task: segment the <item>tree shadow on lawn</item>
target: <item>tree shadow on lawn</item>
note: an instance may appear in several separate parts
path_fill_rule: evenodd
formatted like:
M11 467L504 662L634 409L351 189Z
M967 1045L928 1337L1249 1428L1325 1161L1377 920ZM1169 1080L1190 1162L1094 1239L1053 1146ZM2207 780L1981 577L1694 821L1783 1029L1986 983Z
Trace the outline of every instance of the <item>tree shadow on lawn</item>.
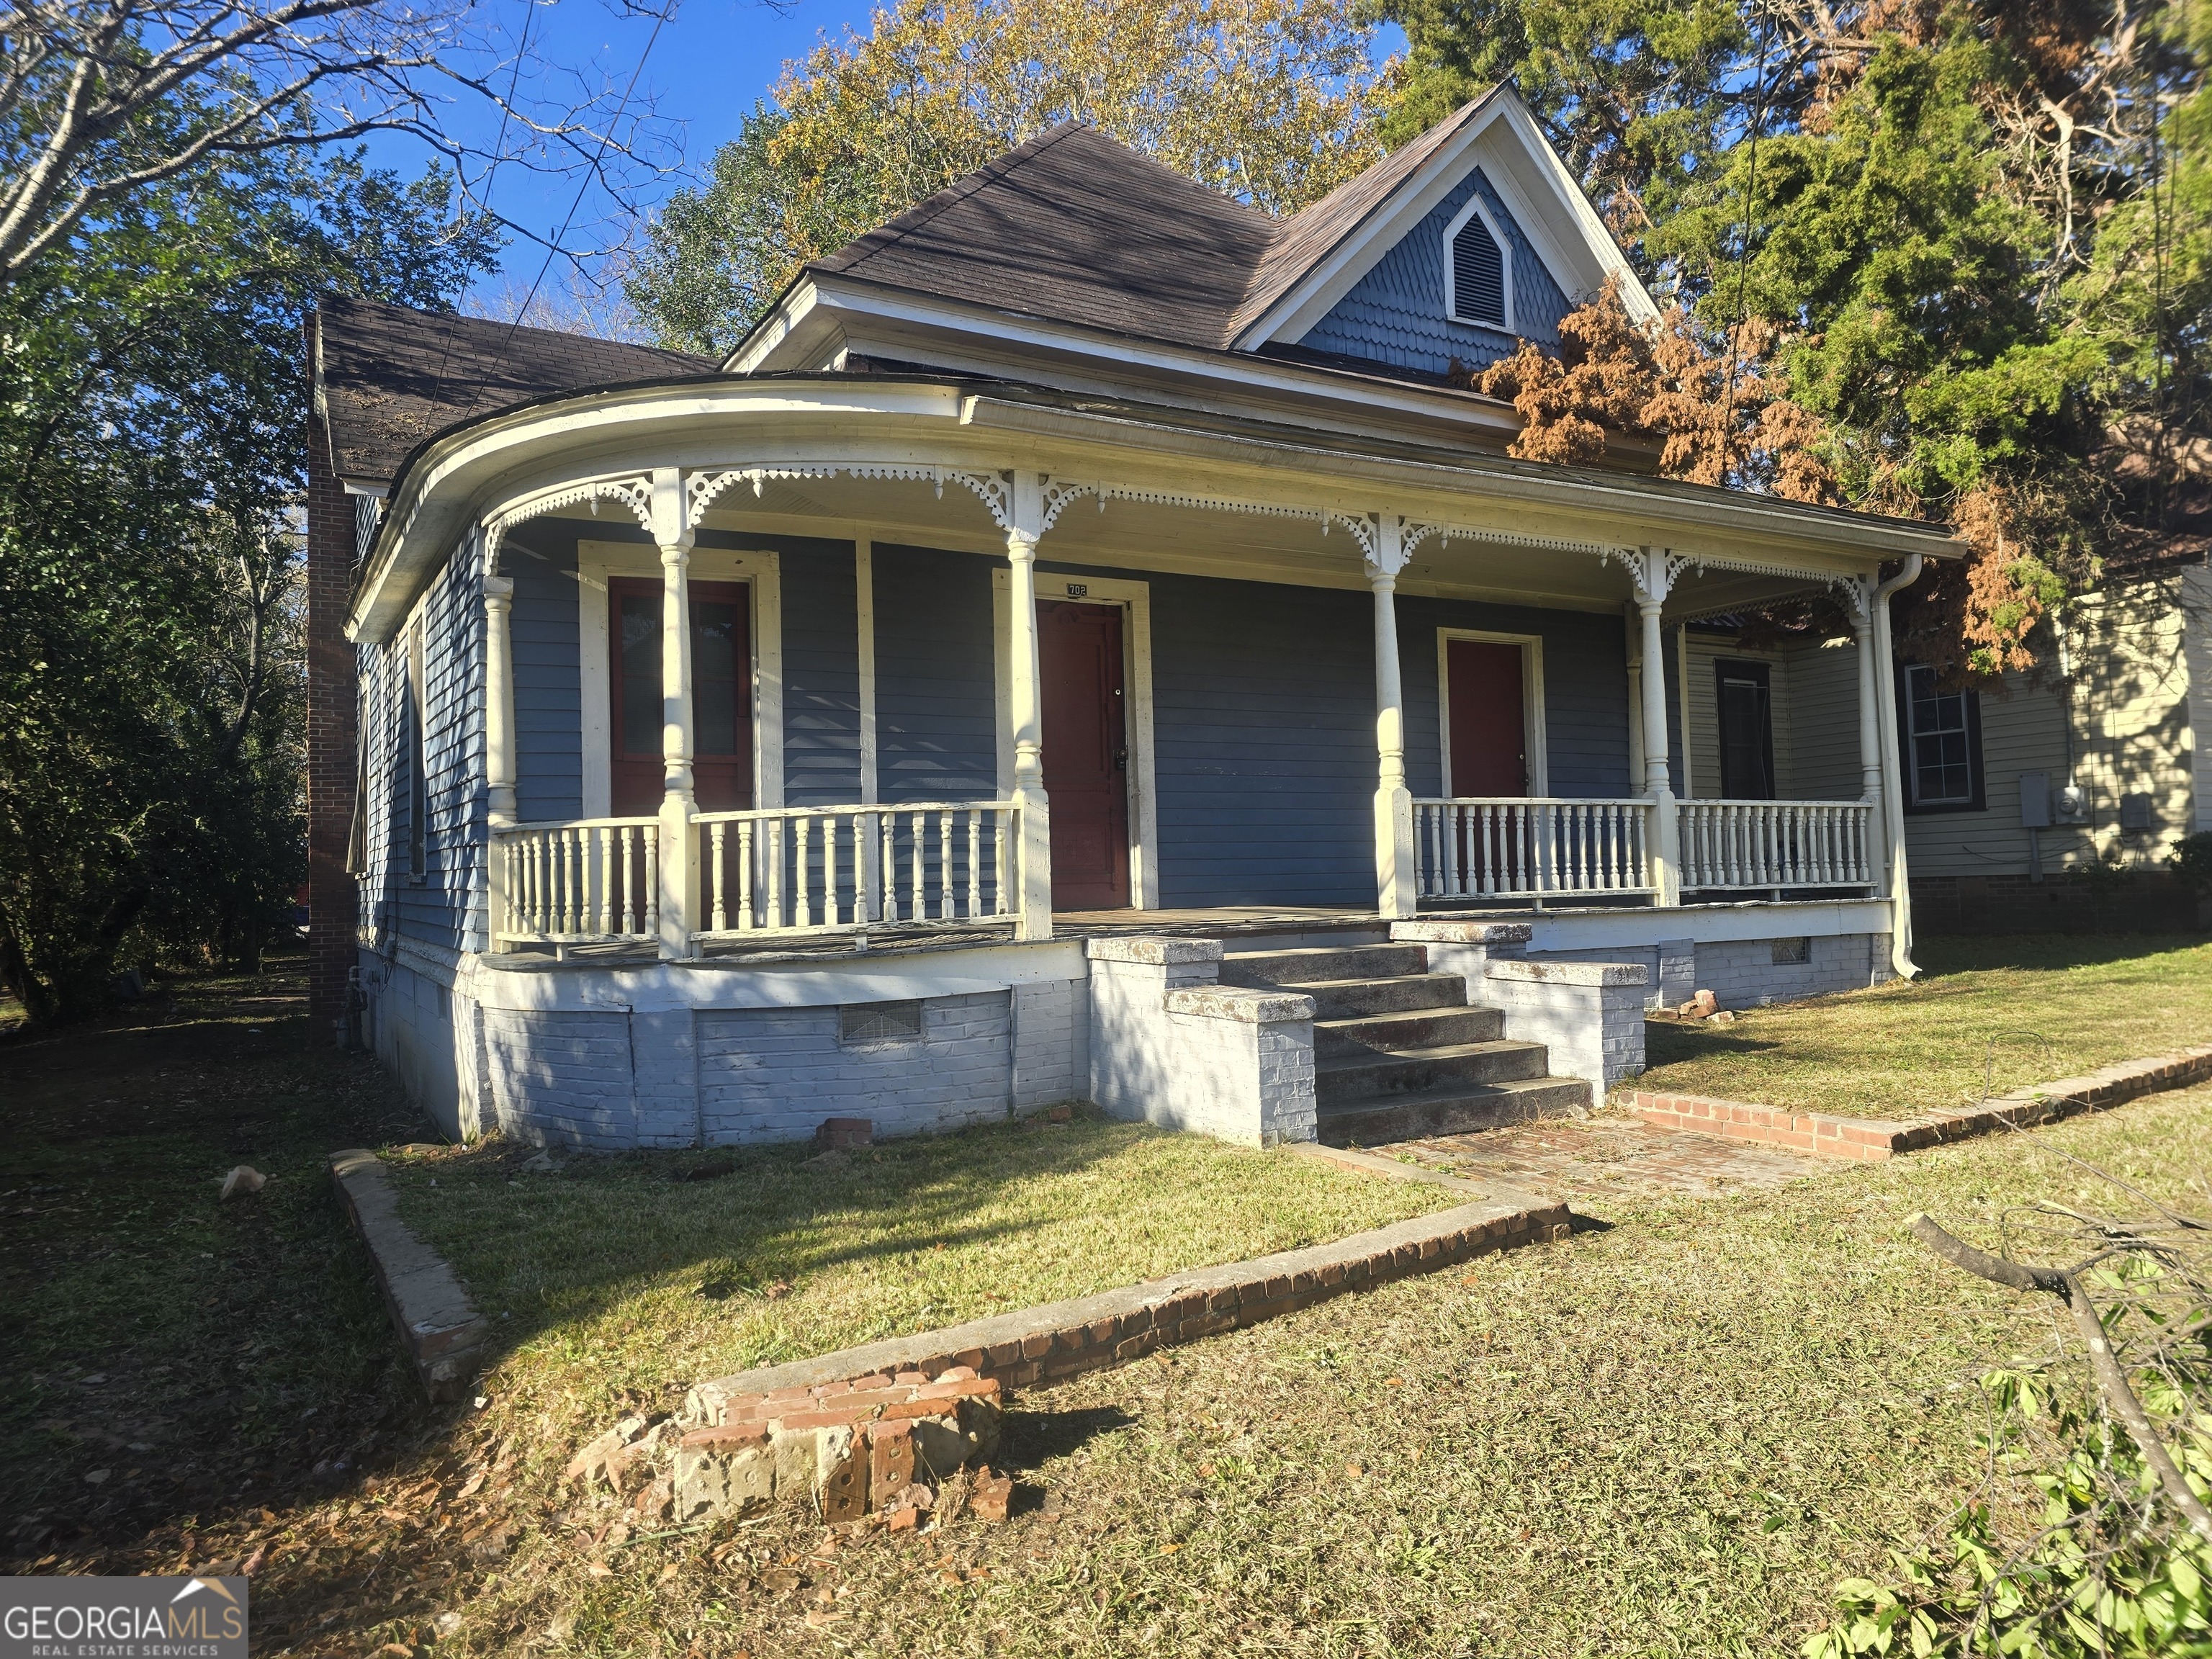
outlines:
M173 1016L167 992L108 1019L35 1038L0 1039L0 1094L10 1101L11 1163L0 1193L0 1291L14 1316L0 1379L0 1550L21 1572L67 1559L74 1570L155 1571L184 1527L319 1495L424 1420L428 1408L398 1352L362 1253L332 1202L324 1158L334 1146L384 1140L427 1127L373 1062L309 1047L296 975L185 988ZM257 1196L218 1203L222 1172L246 1161L271 1177Z

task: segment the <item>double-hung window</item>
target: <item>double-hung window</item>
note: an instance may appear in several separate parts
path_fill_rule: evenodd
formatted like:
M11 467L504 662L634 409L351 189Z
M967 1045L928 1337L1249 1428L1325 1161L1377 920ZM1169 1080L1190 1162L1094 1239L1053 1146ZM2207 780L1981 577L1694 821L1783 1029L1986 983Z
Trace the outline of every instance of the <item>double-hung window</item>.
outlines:
M1978 696L1971 691L1943 691L1936 669L1915 665L1899 665L1899 710L1906 809L1920 812L1978 811L1985 805Z

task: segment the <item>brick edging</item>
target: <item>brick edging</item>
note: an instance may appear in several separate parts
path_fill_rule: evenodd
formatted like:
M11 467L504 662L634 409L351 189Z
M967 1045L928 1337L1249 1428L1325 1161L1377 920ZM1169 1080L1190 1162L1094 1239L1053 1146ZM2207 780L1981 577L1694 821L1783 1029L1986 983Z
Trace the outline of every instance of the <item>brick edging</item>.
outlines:
M2180 1088L2212 1078L2212 1045L2117 1064L2085 1075L2031 1086L1971 1108L1899 1121L1846 1117L1710 1097L1638 1090L1630 1096L1635 1114L1656 1127L1709 1134L1804 1152L1817 1156L1858 1161L1878 1160L2010 1127L2028 1127L2113 1107L2148 1094Z
M400 1338L427 1391L434 1400L455 1400L467 1394L489 1323L477 1310L457 1275L398 1216L389 1171L374 1152L360 1148L332 1152L328 1159L340 1201L369 1253L378 1286Z
M1566 1205L1516 1200L1469 1204L1313 1247L1176 1274L1126 1287L703 1382L686 1397L686 1419L718 1425L732 1400L836 1382L878 1373L920 1372L933 1375L958 1365L1013 1388L1051 1382L1172 1346L1267 1320L1325 1300L1510 1248L1563 1237L1571 1224Z

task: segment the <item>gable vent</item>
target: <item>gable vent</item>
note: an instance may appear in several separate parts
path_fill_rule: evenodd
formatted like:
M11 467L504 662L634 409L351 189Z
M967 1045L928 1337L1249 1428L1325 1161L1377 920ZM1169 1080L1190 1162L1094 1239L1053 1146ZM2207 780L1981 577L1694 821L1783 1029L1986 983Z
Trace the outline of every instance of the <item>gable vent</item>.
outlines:
M1503 329L1507 327L1504 251L1480 215L1471 215L1453 240L1451 255L1454 280L1453 313L1457 319Z

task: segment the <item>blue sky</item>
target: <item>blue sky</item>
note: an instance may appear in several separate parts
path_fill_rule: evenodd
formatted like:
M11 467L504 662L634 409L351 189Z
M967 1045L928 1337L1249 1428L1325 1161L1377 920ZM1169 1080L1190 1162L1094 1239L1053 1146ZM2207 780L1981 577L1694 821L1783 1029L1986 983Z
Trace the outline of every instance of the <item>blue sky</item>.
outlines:
M688 0L655 36L651 18L624 17L600 0L551 0L530 9L522 0L492 0L481 11L512 40L529 21L532 55L578 71L620 96L650 43L635 103L653 112L687 171L703 170L716 148L736 133L744 112L774 85L786 59L804 56L823 33L838 38L848 23L865 31L871 11L866 0L797 0L776 9L753 0ZM579 194L579 183L510 162L499 168L490 182L492 204L505 216L550 238L574 210L569 243L585 246L605 234L618 204L595 186ZM442 118L462 138L488 151L499 142L498 116L479 100L452 104ZM371 146L380 163L411 173L429 159L427 149L406 138L386 137ZM506 252L504 277L527 286L544 261L544 249L517 237ZM637 196L647 207L684 180L679 175L641 185Z
M736 134L744 115L777 81L787 59L804 57L822 38L841 39L848 26L866 33L871 15L870 0L793 0L772 7L757 0L686 0L656 34L652 18L623 15L614 0L485 0L476 10L481 26L514 40L527 23L533 57L587 77L594 88L611 88L614 98L636 76L633 112L649 111L670 145L663 158L681 164L672 173L638 183L632 199L646 210L707 167L716 148ZM577 176L563 178L508 161L489 181L492 204L506 217L550 239L574 216L565 245L589 248L617 237L624 217L621 204L595 185L580 191ZM503 271L478 283L477 300L497 315L499 295L519 301L546 263L543 246L517 236L505 251ZM450 131L487 153L501 144L498 115L480 99L453 103L443 117ZM388 135L370 146L378 162L412 174L430 157L425 146ZM545 280L549 299L556 295L568 272L556 261ZM1392 27L1376 42L1379 52L1402 47L1402 36ZM503 141L511 154L519 145L512 129Z

